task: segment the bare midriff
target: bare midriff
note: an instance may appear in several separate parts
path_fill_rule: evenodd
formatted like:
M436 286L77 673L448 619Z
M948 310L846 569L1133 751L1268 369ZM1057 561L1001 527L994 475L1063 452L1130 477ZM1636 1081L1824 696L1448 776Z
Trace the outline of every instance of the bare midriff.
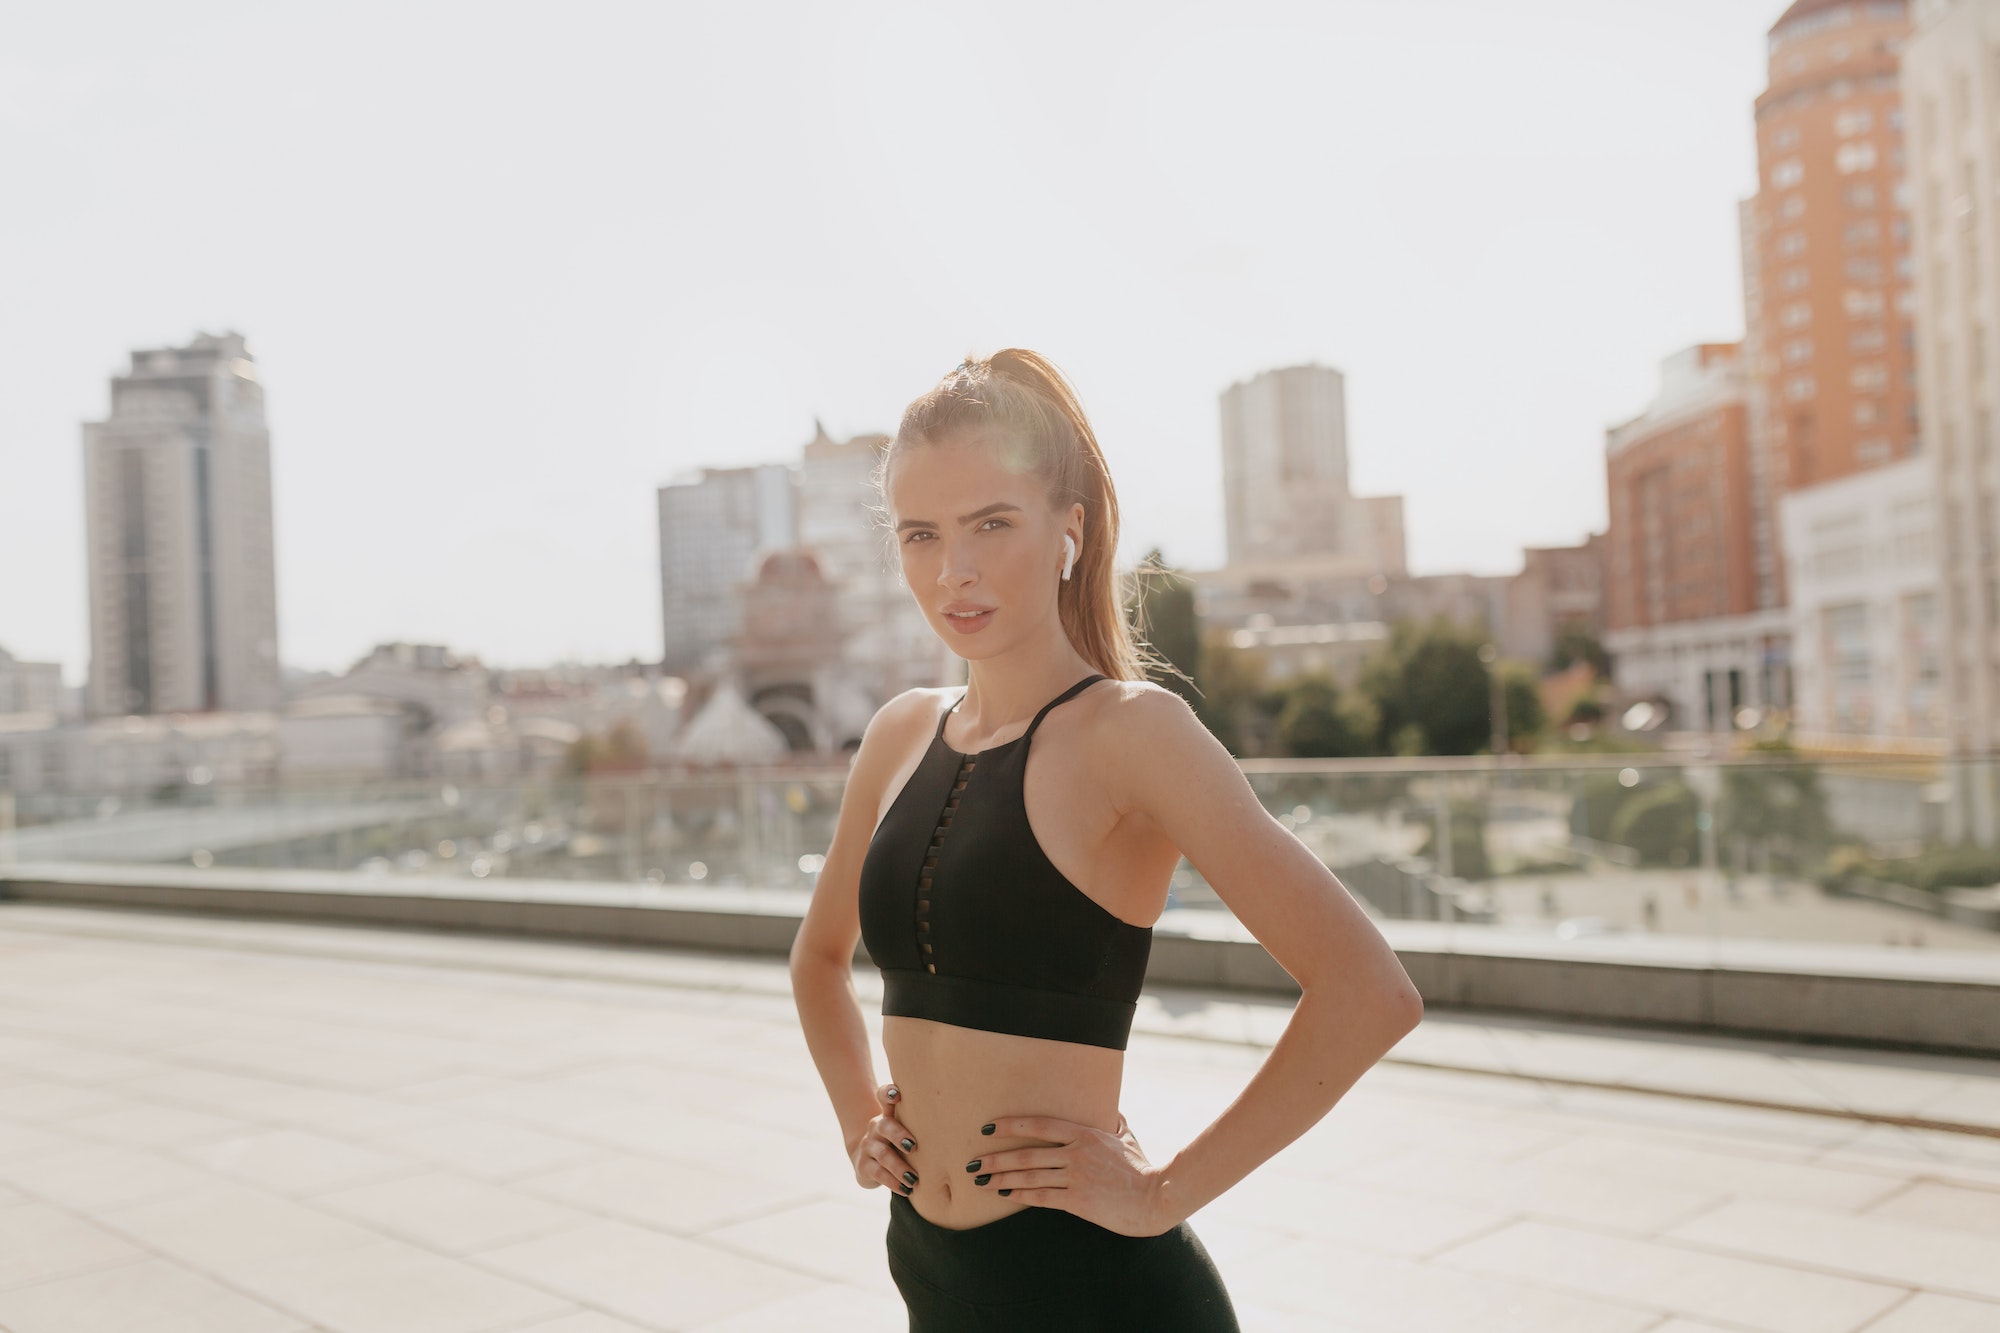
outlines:
M967 1229L991 1222L1029 1205L997 1195L995 1185L976 1186L966 1164L1004 1149L1048 1145L1051 1140L981 1134L980 1126L1006 1116L1053 1116L1110 1132L1117 1130L1124 1052L1113 1048L965 1028L924 1019L892 1015L883 1017L883 1042L892 1081L901 1093L894 1112L918 1146L907 1154L919 1179L909 1198L918 1215L942 1228Z

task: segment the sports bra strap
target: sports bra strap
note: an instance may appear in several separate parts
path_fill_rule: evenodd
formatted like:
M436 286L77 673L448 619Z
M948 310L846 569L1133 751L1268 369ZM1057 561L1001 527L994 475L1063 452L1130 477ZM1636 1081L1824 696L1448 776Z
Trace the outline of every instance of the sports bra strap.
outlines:
M1024 738L1031 737L1049 712L1055 707L1073 697L1091 684L1107 678L1101 674L1093 673L1077 682L1043 707L1037 714L1024 734Z

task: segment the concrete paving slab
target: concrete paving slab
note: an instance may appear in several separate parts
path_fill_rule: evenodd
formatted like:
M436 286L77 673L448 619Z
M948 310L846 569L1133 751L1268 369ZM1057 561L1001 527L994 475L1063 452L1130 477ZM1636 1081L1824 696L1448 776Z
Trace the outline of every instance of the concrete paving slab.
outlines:
M299 1333L309 1327L304 1321L170 1263L151 1258L106 1270L0 1292L0 1327L15 1333Z
M137 1261L146 1257L144 1252L114 1234L50 1206L31 1201L0 1208L0 1290L33 1284L83 1271Z
M130 1310L141 1291L160 1329L378 1329L580 1333L896 1328L902 1313L879 1250L887 1195L855 1186L791 1009L782 963L602 947L95 913L82 931L53 908L0 908L0 1207L36 1222L22 1253L99 1233L118 1246L102 1266L0 1289L0 1297L59 1288L69 1309ZM1994 1245L2000 1140L1853 1119L1891 1106L1985 1117L2000 1065L1499 1019L1444 1020L1430 1062L1379 1065L1317 1126L1193 1220L1235 1294L1245 1329L1285 1333L1694 1333L1835 1326L1872 1333L1974 1327L2000 1303L1971 1268ZM1129 1051L1124 1105L1150 1156L1162 1161L1231 1101L1282 1030L1283 1005L1187 991L1148 1000L1187 1036L1139 1030ZM44 1302L29 1333L152 1329L147 1322L58 1324ZM1703 1098L1789 1090L1801 1111L1760 1110ZM1610 1087L1610 1075L1674 1080L1673 1097ZM1597 1068L1607 1087L1564 1083ZM1462 1067L1430 1068L1442 1048Z
M1688 1317L1711 1319L1775 1333L1847 1333L1901 1301L1908 1293L1900 1287L1752 1261L1733 1255L1708 1253L1689 1247L1628 1238L1537 1221L1523 1221L1444 1253L1438 1263L1499 1276L1516 1277L1609 1300L1626 1301Z
M516 1191L444 1172L427 1172L314 1196L314 1206L364 1224L384 1233L455 1257L590 1222L590 1215Z
M1846 1215L1768 1204L1743 1202L1727 1205L1669 1230L1665 1239L1758 1255L1798 1265L1865 1275L1878 1281L2000 1302L2000 1250L1989 1236L1948 1226L1921 1225L1878 1215Z
M1967 1186L1932 1180L1921 1180L1859 1211L1869 1216L1986 1235L2000 1239L2000 1189Z

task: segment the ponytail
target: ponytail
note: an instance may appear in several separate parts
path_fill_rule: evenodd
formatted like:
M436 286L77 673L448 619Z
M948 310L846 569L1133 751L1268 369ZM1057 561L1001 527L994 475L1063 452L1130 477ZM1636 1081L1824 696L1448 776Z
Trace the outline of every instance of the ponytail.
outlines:
M1168 666L1132 626L1121 603L1114 563L1120 520L1115 488L1101 449L1072 386L1056 366L1035 351L1009 347L979 362L970 358L907 409L876 476L886 492L886 471L898 452L914 445L982 435L1006 452L1008 464L1037 476L1056 510L1081 502L1085 516L1083 540L1069 580L1058 583L1059 620L1075 650L1101 673L1114 679L1140 680Z

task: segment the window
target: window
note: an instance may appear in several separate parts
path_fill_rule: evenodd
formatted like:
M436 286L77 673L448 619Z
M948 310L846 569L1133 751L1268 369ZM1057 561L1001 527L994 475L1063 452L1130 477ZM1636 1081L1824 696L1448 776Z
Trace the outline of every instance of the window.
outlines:
M1859 210L1871 209L1876 206L1876 192L1872 185L1861 184L1849 187L1845 192L1844 198L1848 207Z
M1882 281L1882 267L1878 260L1867 258L1850 258L1846 265L1846 272L1849 279L1858 282L1877 286Z
M1851 373L1851 386L1856 392L1875 393L1886 391L1889 378L1886 366L1878 361L1855 366Z
M1782 258L1795 258L1804 253L1806 246L1806 238L1803 233L1794 231L1781 234L1777 239L1776 252Z
M1781 275L1780 286L1784 292L1797 292L1805 290L1809 285L1809 276L1805 268L1795 267L1785 270Z
M1890 441L1885 437L1866 437L1857 442L1856 458L1858 462L1868 465L1880 464L1891 460L1893 450Z
M1794 194L1786 197L1780 207L1780 218L1786 220L1793 220L1803 216L1805 209L1805 202L1802 196Z
M1887 345L1883 329L1879 326L1870 326L1854 330L1850 336L1850 351L1856 353L1865 353L1881 351Z
M1844 232L1844 243L1849 248L1860 248L1875 245L1880 239L1880 229L1876 220L1871 218L1859 220L1848 225Z
M1772 146L1774 150L1783 151L1796 147L1799 141L1799 130L1794 126L1780 129L1773 135Z
M1881 415L1877 401L1872 399L1860 399L1853 404L1853 419L1857 426L1871 426L1877 423Z
M1844 295L1844 306L1849 317L1855 319L1879 317L1883 311L1883 295L1879 292L1856 289L1848 289Z
M1837 135L1844 139L1868 132L1873 126L1872 114L1866 109L1857 108L1843 111L1835 118L1835 130Z
M1836 152L1835 165L1840 174L1850 174L1874 168L1877 162L1876 150L1871 142L1859 141L1840 145Z
M1796 158L1787 158L1776 163L1772 166L1770 179L1772 188L1782 190L1795 187L1803 181L1804 171L1802 161Z
M1808 302L1794 302L1783 307L1780 312L1780 324L1789 330L1804 327L1811 323L1811 308Z
M1795 401L1811 399L1816 392L1816 385L1813 377L1809 375L1796 375L1787 380L1785 386L1786 397Z
M1796 365L1810 360L1813 352L1813 344L1811 338L1797 338L1786 341L1782 354L1784 365Z

